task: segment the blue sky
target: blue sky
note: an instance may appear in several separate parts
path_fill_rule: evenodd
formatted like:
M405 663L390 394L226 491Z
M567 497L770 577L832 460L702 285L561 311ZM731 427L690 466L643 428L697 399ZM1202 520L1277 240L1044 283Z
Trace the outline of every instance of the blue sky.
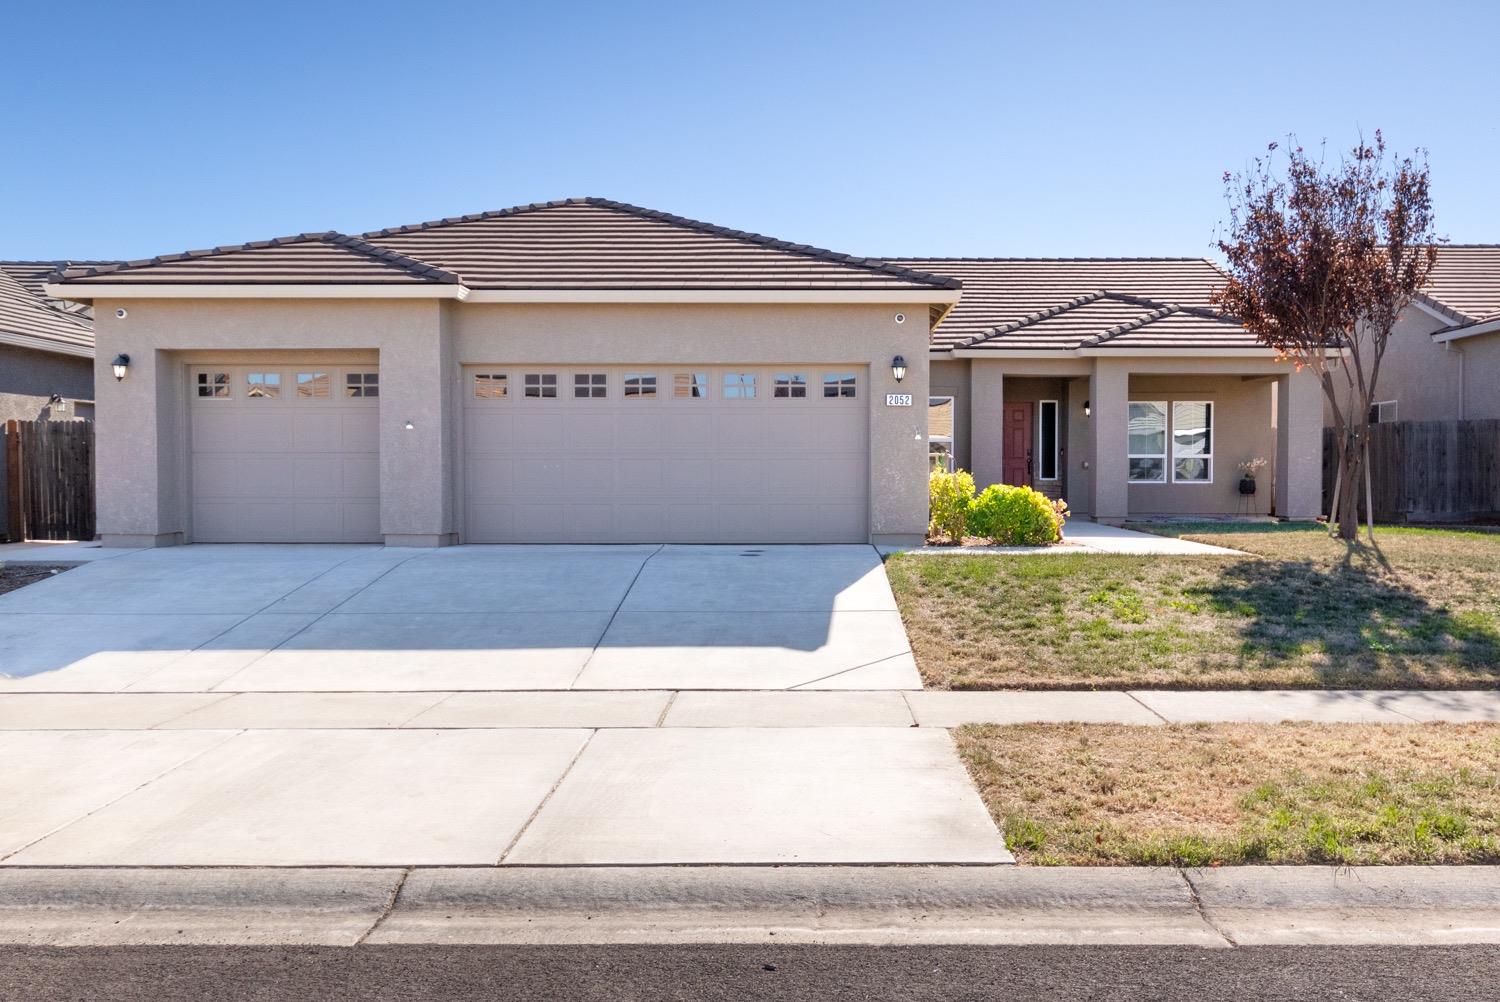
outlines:
M595 194L852 253L895 255L1207 254L1223 209L1221 176L1286 134L1340 148L1380 126L1395 147L1430 149L1440 232L1462 242L1499 242L1500 83L1483 52L1500 27L1497 4L1344 2L1170 3L583 3L305 2L16 4L7 11L0 86L11 114L0 169L0 258L137 257L310 230L362 230L558 197Z

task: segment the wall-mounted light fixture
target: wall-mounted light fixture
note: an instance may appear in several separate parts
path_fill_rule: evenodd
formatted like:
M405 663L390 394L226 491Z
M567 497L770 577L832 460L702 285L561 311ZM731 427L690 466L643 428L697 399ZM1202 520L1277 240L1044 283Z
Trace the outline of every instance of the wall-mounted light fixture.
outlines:
M112 365L113 369L113 373L117 381L123 380L127 373L130 363L130 359L127 354L121 353L114 358Z
M403 428L408 431L414 430L415 426L413 422L409 420L404 423Z
M907 366L906 361L903 356L898 355L893 358L891 365L891 369L893 376L898 383L903 381L907 372Z
M51 410L57 413L67 413L69 408L66 398L59 394L52 394L49 398L48 405Z
M1085 417L1089 417L1091 414L1091 400L1085 400L1083 406Z

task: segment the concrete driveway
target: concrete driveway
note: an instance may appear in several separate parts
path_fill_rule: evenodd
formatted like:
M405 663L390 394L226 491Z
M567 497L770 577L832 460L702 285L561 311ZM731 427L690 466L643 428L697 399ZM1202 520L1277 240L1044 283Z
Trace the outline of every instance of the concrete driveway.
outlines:
M879 556L868 546L776 547L614 546L588 547L462 547L422 550L359 546L197 546L123 552L0 598L0 692L357 692L593 689L918 689L919 677Z

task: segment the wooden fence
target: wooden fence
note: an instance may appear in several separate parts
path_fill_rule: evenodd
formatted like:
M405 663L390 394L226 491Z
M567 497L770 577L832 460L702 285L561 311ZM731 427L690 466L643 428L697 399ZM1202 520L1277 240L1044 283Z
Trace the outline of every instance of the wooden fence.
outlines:
M1458 521L1500 518L1500 420L1393 422L1370 426L1371 489L1377 522ZM1325 429L1323 455L1324 512L1328 511L1337 465L1334 429Z
M90 421L10 421L4 427L5 503L5 529L7 541L36 540L92 540L95 535L94 477L93 469L94 427Z

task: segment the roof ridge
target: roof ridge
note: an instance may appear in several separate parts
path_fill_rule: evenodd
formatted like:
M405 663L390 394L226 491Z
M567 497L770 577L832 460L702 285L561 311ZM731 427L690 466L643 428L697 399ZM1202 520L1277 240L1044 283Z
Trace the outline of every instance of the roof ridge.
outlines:
M761 234L731 228L597 196L586 196L523 205L365 232L361 236L366 239L416 232L441 227L519 215L572 205L585 205L608 209L644 218L815 259L845 265L940 288L957 289L963 287L960 280L900 267L876 258L858 257L804 244L798 244Z
M954 344L956 348L972 347L995 337L999 337L1103 298L1110 294L1101 289L1094 292L1086 293L1064 302L1032 313L1018 319L990 329Z
M326 230L253 241L119 262L97 263L80 267L70 267L52 276L65 281L75 281L154 265L219 256L245 251L315 242L341 247L394 266L416 277L456 285L460 280L458 276L416 259L334 230Z
M1079 348L1094 347L1127 332L1138 329L1172 314L1181 311L1181 307L1175 304L1162 304L1148 313L1084 339L1079 344Z
M953 257L931 256L891 256L878 259L886 261L942 261L988 263L1011 262L1205 262L1212 264L1211 259L1201 256L1196 257L1154 256L1078 256L1068 257L1002 256L961 256Z

